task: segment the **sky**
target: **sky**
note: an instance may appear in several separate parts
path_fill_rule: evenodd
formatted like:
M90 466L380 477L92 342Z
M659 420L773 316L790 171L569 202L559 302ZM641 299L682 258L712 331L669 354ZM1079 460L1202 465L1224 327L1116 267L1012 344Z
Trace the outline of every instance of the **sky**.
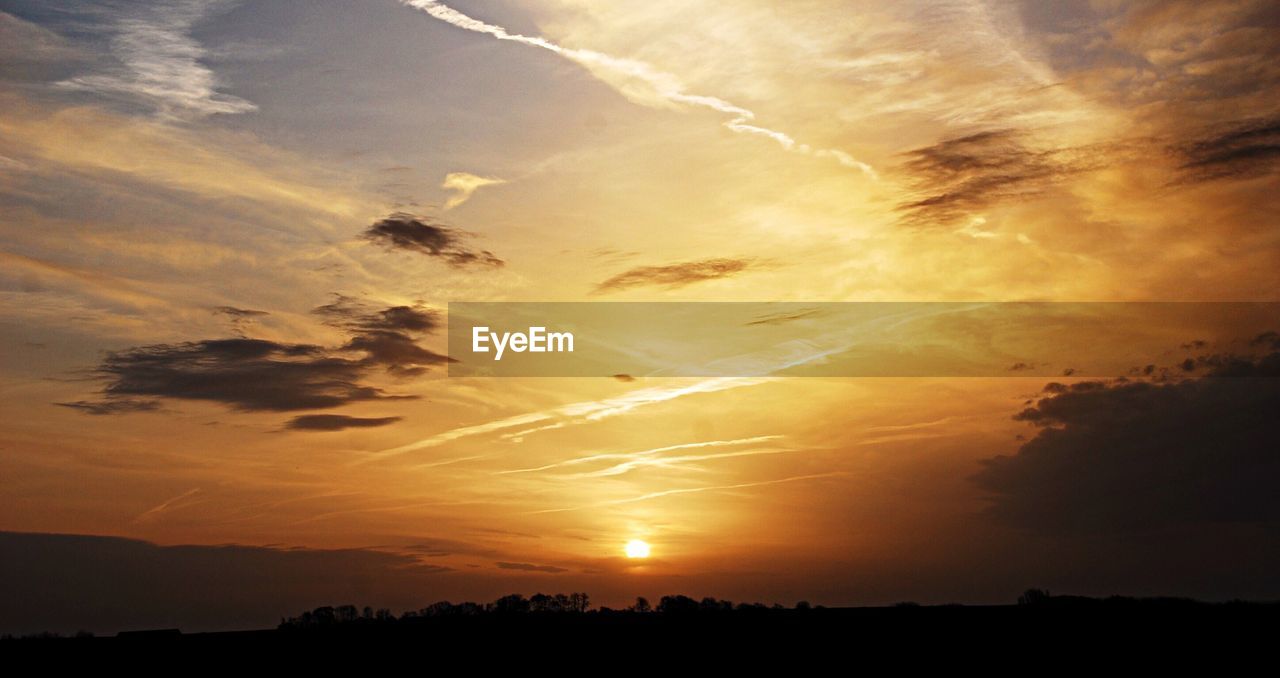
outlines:
M261 628L309 607L349 602L402 610L516 592L585 590L606 606L666 593L833 605L1010 601L1030 585L1071 593L1280 599L1276 387L1277 372L1277 329L1230 321L1151 327L1160 344L1126 380L1072 377L1070 356L1048 366L1062 377L781 378L759 377L479 378L448 376L447 311L449 302L640 301L865 302L1276 302L1280 271L1280 8L1267 1L668 2L392 0L0 1L0 587L11 601L0 631ZM627 559L623 545L636 538L652 544L649 559Z

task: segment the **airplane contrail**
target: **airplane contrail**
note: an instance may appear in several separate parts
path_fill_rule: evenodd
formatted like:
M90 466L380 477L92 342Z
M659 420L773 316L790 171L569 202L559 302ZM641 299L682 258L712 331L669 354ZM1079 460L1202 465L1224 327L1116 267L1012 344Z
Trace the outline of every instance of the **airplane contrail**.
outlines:
M770 480L723 485L682 488L653 492L637 496L600 502L579 506L533 511L528 514L540 514L565 512L639 502L675 495L691 494L714 491L742 489L830 477L848 475L843 471L831 472L794 476Z
M613 453L600 453L573 458L536 467L514 469L495 472L499 474L510 474L536 472L566 466L580 465L597 461L618 459L630 461L662 454L671 451L710 447L718 447L760 443L781 439L782 435L765 435L739 439L704 441L665 446L633 452Z
M762 136L771 139L788 151L816 157L833 159L844 166L856 169L873 179L879 178L872 167L841 150L815 148L799 142L784 132L753 124L755 112L716 97L688 93L675 75L656 70L650 64L636 60L617 57L592 50L564 47L541 37L509 33L505 28L473 18L435 0L400 0L406 5L424 11L434 18L462 29L487 35L499 40L514 42L547 50L581 65L598 76L602 70L645 85L648 105L690 106L708 109L731 116L723 125L736 133ZM640 93L605 80L635 102Z
M492 433L516 427L527 427L545 422L562 423L587 423L625 414L639 407L666 402L689 395L717 392L765 383L764 378L744 378L717 377L702 380L686 386L645 388L619 396L598 400L576 402L542 411L537 411L449 430L411 443L379 451L352 462L352 465L360 465L415 451L439 446L463 438ZM545 424L524 432L560 427Z

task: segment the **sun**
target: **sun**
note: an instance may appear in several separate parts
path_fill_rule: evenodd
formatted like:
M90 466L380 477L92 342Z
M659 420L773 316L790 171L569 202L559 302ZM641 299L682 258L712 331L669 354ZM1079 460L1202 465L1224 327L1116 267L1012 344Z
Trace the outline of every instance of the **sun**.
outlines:
M628 558L649 558L651 550L650 544L642 540L634 539L627 542L625 546L625 553Z

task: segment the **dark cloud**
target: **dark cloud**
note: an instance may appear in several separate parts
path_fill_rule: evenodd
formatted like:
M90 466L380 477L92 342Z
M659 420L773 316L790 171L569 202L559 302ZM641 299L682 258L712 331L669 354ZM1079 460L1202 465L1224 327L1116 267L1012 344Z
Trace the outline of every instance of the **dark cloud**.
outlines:
M420 306L376 307L339 294L333 302L313 310L329 324L346 330L351 336L338 347L283 343L245 337L145 346L109 353L95 371L106 383L101 400L57 403L96 415L155 410L159 405L138 396L219 402L243 411L283 411L332 408L357 401L408 398L385 394L381 389L362 383L372 369L379 368L400 377L419 375L452 359L419 346L415 335L430 333L440 326L439 312ZM340 417L296 418L287 426L292 429L319 430L390 424L395 418L364 421L349 417L347 425L334 428ZM256 317L266 312L221 306L215 311L239 319Z
M634 268L612 277L596 286L594 293L614 291L640 286L660 286L668 288L676 288L699 282L729 277L745 271L754 264L751 260L743 259L716 258L706 260L686 262L662 266L648 266Z
M60 402L55 404L59 406L75 409L91 415L109 415L138 412L153 412L162 409L157 401L121 398L116 400Z
M1062 149L1044 151L1032 150L1025 143L1024 135L1014 130L1003 129L986 131L941 141L936 144L907 152L903 169L916 189L914 198L897 206L907 224L917 226L940 226L949 224L1000 203L1025 200L1040 196L1058 180L1083 168L1078 150Z
M1246 523L1280 528L1280 420L1280 352L1260 357L1220 356L1203 358L1202 363L1211 366L1204 377L1171 382L1134 381L1084 382L1071 385L1049 384L1046 396L1015 417L1041 428L1035 437L1023 444L1015 455L990 458L973 480L991 495L990 514L1003 522L1045 532L1082 533L1131 533L1204 523Z
M379 331L362 333L355 336L341 348L345 351L361 351L366 353L365 364L383 366L387 371L400 376L416 376L424 373L432 366L455 362L456 360L421 347L408 335L396 332Z
M372 370L379 369L400 377L419 375L452 359L419 346L416 336L434 331L441 324L438 312L419 306L376 307L339 294L333 302L313 310L329 324L343 329L351 335L344 344L332 348L309 344L291 344L244 337L145 346L109 353L95 371L106 383L101 400L58 403L92 414L113 414L159 408L136 397L143 396L219 402L243 411L283 411L330 408L357 401L408 398L385 394L381 389L362 383ZM318 430L323 420L299 418L303 423L289 428ZM236 318L264 313L236 308L231 312L218 310Z
M231 306L218 306L213 309L215 313L226 315L235 318L248 318L266 316L270 314L265 311L249 309L244 309Z
M501 569L553 573L560 573L569 571L565 568L547 565L540 565L529 563L501 562L497 562L496 566Z
M311 311L331 325L354 331L390 331L431 332L437 330L442 324L441 314L437 311L419 305L411 306L403 305L377 309L360 300L338 294L333 302L316 308Z
M343 358L317 345L281 343L259 339L237 338L142 346L108 354L96 371L108 382L103 390L107 403L142 396L219 402L244 411L281 411L330 408L357 401L393 398L376 388L360 383L369 367L369 361Z
M1280 333L1273 331L1268 331L1258 335L1250 341L1250 346L1266 346L1273 350L1280 351Z
M106 634L132 629L181 627L184 631L271 628L285 612L312 608L319 604L359 603L404 610L419 607L425 592L439 586L437 574L450 568L426 564L415 555L370 549L327 550L229 545L209 546L197 545L163 546L128 538L56 534L0 532L0 597L4 602L0 633L69 632L84 629Z
M294 417L287 423L286 428L294 430L319 431L339 431L351 428L368 428L385 426L402 420L402 417L395 416L389 417L366 418L332 414L317 414L315 415L302 415Z
M1183 182L1197 182L1221 179L1254 177L1275 171L1280 165L1280 117L1236 122L1205 132L1201 138L1176 146L1173 150L1184 160L1180 166Z
M503 266L505 262L487 250L473 250L462 244L467 234L451 227L431 223L408 213L395 213L371 225L364 233L365 239L391 249L400 249L443 259L452 266L461 267L471 265L491 266L496 267Z
M350 297L338 295L334 302L318 307L312 311L332 325L343 328L352 333L351 339L340 349L347 351L358 351L366 353L366 363L385 367L389 371L401 376L411 376L424 373L429 367L455 361L445 356L420 347L414 335L431 333L441 326L442 322L439 312L420 306L399 306L377 309Z

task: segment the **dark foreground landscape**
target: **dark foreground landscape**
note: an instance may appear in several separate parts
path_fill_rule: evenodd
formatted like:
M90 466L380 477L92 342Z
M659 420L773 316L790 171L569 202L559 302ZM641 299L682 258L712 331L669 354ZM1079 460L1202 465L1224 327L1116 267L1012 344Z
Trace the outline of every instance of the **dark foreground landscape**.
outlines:
M525 597L512 594L489 604L438 604L396 616L387 611L352 606L324 607L284 619L276 629L187 634L176 628L126 632L111 636L71 636L38 635L4 639L0 648L52 651L99 648L168 648L201 653L299 647L337 651L369 648L432 652L436 656L466 656L497 660L502 653L518 651L591 654L602 652L649 658L671 652L685 656L732 651L738 657L793 655L810 657L853 649L873 654L913 647L921 650L1039 652L1056 661L1084 653L1109 652L1168 660L1195 654L1246 656L1268 649L1280 628L1280 603L1239 601L1210 603L1178 598L1150 598L1055 596L1032 589L1012 605L920 605L904 603L888 607L828 608L800 603L790 608L667 595L652 607L642 599L626 610L588 609L585 594Z

